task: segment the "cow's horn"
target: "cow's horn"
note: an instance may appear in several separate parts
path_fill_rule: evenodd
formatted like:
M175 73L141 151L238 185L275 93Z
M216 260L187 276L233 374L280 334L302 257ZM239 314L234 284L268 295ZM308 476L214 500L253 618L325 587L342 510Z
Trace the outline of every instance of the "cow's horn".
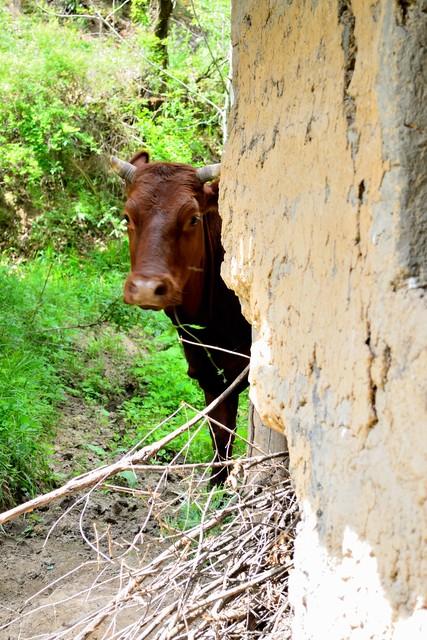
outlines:
M196 174L201 181L204 182L210 181L219 177L220 176L221 164L219 163L205 166L201 168L197 169Z
M136 172L136 167L132 164L121 160L115 156L111 156L110 161L113 170L124 180L129 184L133 182Z

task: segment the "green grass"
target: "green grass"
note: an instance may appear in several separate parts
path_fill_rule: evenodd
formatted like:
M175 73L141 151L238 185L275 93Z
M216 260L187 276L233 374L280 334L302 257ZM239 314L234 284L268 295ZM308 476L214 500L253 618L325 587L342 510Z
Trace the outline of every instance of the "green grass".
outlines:
M54 480L48 463L62 406L68 395L76 397L93 410L95 432L97 422L109 420L106 408L113 399L125 426L124 434L115 432L105 452L88 437L86 447L104 462L140 441L151 442L170 432L193 414L191 408L183 408L180 414L156 430L158 424L184 403L199 409L204 405L201 389L186 374L187 366L174 329L165 315L125 305L122 301L122 286L128 263L127 246L116 242L105 249L95 250L84 256L74 253L60 256L48 250L31 261L14 263L4 258L0 265L0 454L0 506L6 506L48 487ZM212 457L212 445L206 425L191 442L185 457L191 461L209 461ZM183 435L167 447L160 457L170 459L188 444L188 436ZM238 432L246 434L247 398L242 394ZM129 336L137 347L131 354L125 346ZM237 444L235 453L243 453L245 446ZM86 469L78 463L75 469L76 474ZM125 388L129 382L132 390L130 395Z
M103 254L104 269L98 273L92 260L71 256L67 259L45 254L30 263L8 264L5 260L0 266L0 286L2 293L0 300L0 505L32 495L42 486L47 486L52 480L48 462L50 447L58 414L58 405L67 389L79 382L83 390L85 384L92 389L91 380L95 374L95 367L85 370L85 349L79 348L79 329L57 329L87 323L96 319L109 304L113 304L119 292L122 276L119 271L111 271L110 267L118 258L116 249ZM123 317L128 321L132 310L127 310Z

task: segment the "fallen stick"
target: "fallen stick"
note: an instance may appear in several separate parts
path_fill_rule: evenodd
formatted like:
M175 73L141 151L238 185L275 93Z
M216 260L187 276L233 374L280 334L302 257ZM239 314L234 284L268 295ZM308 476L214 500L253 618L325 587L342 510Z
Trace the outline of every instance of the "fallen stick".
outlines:
M24 514L49 504L54 501L92 486L103 483L107 478L116 474L133 468L133 464L144 462L152 457L167 444L199 422L203 418L207 417L208 413L224 400L235 387L239 385L249 371L249 364L228 387L225 391L195 416L160 440L145 447L130 456L126 456L117 462L100 468L73 479L61 487L31 500L0 514L0 526Z
M174 473L186 470L192 470L213 468L217 468L225 466L232 466L236 463L236 459L232 459L219 462L173 464L167 463L160 465L151 464L149 465L135 464L133 467L134 470L148 472ZM244 465L255 466L263 462L278 458L284 458L287 454L287 450L274 453L243 458L238 460L244 464Z

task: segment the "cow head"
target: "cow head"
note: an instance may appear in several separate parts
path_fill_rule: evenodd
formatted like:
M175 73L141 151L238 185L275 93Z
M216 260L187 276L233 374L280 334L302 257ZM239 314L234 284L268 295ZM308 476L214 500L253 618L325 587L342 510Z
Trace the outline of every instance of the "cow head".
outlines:
M140 152L128 163L115 158L111 159L113 169L125 180L127 195L124 214L129 236L131 270L124 285L124 299L126 303L133 304L149 309L164 309L181 304L193 281L200 279L204 264L204 217L210 212L217 211L218 201L218 182L207 184L209 180L218 177L220 165L213 165L197 170L187 165L167 163L150 163L147 152Z

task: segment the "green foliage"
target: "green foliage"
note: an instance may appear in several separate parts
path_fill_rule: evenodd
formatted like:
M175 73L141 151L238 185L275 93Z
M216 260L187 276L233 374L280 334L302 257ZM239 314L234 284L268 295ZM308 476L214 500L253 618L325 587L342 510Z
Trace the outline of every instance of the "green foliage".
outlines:
M195 0L196 20L191 2L180 2L175 11L177 19L172 21L168 41L169 68L165 74L147 65L146 72L151 91L157 89L162 99L155 102L148 96L146 102L142 101L135 113L135 127L146 141L148 147L156 158L167 161L202 162L211 156L221 156L221 112L223 108L225 80L228 74L228 53L230 10L230 1L221 0L214 5L204 0ZM155 49L148 29L140 30L139 39L142 47L149 52ZM208 40L210 51L206 47Z
M169 66L165 72L159 63L156 39L151 30L146 0L133 0L131 13L137 24L126 35L126 39L117 40L115 31L106 29L102 38L90 31L91 20L57 20L50 4L44 13L32 4L27 15L15 16L0 7L0 143L2 150L0 161L0 245L39 248L53 243L57 250L67 247L83 247L119 234L122 188L118 181L108 174L105 157L112 152L128 157L140 148L148 148L154 159L192 163L206 162L220 153L220 116L223 103L223 85L218 69L226 76L228 3L222 1L214 8L215 20L210 15L213 9L203 0L196 0L195 6L216 60L213 64L189 3L183 2L176 9L178 19L172 22L168 44ZM56 8L67 13L81 11L80 3L67 3Z
M200 525L202 521L205 521L216 515L219 508L223 509L227 500L227 492L220 488L200 496L196 501L186 500L180 504L177 510L172 514L167 514L165 518L165 529L169 534L171 530L188 531ZM215 526L207 535L214 535L217 529ZM225 522L228 522L226 517Z
M95 393L94 388L110 391L104 377L96 379L100 364L87 367L87 362L97 354L91 340L82 348L78 329L57 329L90 322L97 318L120 293L122 276L118 271L109 270L118 258L116 248L109 251L99 252L93 261L73 255L68 258L58 258L48 252L30 263L12 266L0 265L0 286L2 293L0 297L0 505L6 505L18 498L33 495L40 487L48 485L52 479L48 464L49 448L48 443L52 438L58 403L63 399L65 391L75 386L90 395ZM111 352L118 347L110 344Z
M144 357L136 361L132 372L138 381L141 393L123 403L123 414L128 425L127 446L141 440L146 444L153 442L164 436L194 415L190 407L199 409L204 406L202 393L196 383L186 375L187 365L183 357L181 348L177 341L175 330L167 331L148 343ZM205 429L194 442L189 453L190 459L207 460L212 459L212 447L207 429ZM162 453L162 457L170 460L179 451L186 448L191 435L185 434L170 443ZM177 409L183 403L189 404L179 414L160 427L156 427Z
M0 504L8 504L13 498L33 494L37 485L46 481L49 475L47 460L48 452L46 436L51 428L54 416L52 405L60 396L56 383L55 371L45 359L43 347L34 340L32 319L36 303L33 293L19 277L0 268L0 286L2 293L0 300L0 349L1 353L0 382Z
M150 26L149 25L149 4L150 0L132 0L131 7L131 17L133 22L138 23L146 27Z
M0 161L0 178L9 212L3 207L4 216L16 221L15 211L20 210L25 222L20 231L25 234L33 226L32 245L44 246L47 242L57 241L59 246L114 232L111 210L117 211L118 205L104 175L104 169L99 159L104 139L102 133L109 115L104 111L105 102L114 90L111 78L117 76L112 67L118 62L117 55L111 57L109 48L99 44L97 49L73 27L64 28L53 22L43 23L24 17L15 22L3 10L0 14L0 53L2 60L0 71L0 142L3 151ZM99 72L92 73L91 55L99 55L100 66L108 79L100 89ZM117 128L108 122L108 135L117 133ZM57 232L58 226L65 229L63 235ZM9 231L5 239L10 246ZM36 224L29 224L36 215Z

